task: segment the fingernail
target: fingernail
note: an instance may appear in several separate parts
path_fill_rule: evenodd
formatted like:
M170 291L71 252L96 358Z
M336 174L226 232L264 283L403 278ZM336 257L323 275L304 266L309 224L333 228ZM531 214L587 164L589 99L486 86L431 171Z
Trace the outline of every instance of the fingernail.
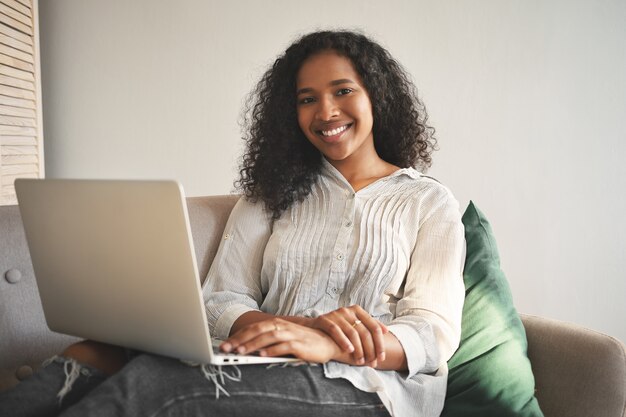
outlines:
M357 364L361 365L364 364L365 360L364 362L364 358L361 358L357 359Z
M347 347L347 351L351 353L352 352L354 351L354 346L350 345Z
M266 356L266 351L264 350L260 350L259 353L260 356Z
M237 348L237 352L241 354L245 353L245 349L246 350L244 346L241 346Z
M221 349L225 352L230 352L232 349L232 345L230 343L226 342L221 345Z
M384 361L386 357L386 356L385 352L381 352L379 355L379 359L382 361Z

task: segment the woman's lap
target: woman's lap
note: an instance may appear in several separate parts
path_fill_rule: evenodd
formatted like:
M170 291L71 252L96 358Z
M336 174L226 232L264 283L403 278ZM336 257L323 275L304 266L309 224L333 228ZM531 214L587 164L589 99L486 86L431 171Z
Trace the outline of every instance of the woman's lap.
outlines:
M388 414L377 395L357 390L347 379L326 379L322 366L289 366L247 365L237 367L241 374L239 381L231 380L226 376L236 374L237 368L225 366L221 368L226 377L215 373L214 378L225 391L221 391L199 366L189 366L177 360L158 356L143 354L134 358L119 372L105 380L74 405L66 409L61 415L65 417L90 415L97 416L175 416L179 415L218 416L226 415L239 416L309 416L322 417L326 415L384 416Z

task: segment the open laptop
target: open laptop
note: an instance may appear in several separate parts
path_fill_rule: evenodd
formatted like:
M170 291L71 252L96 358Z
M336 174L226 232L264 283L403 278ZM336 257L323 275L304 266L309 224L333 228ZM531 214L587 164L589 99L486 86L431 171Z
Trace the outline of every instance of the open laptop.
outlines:
M82 180L52 179L17 179L15 185L21 214L45 317L49 328L57 332L200 363L224 365L282 362L298 360L294 358L275 358L220 353L214 346L209 333L184 194L181 185L174 181Z

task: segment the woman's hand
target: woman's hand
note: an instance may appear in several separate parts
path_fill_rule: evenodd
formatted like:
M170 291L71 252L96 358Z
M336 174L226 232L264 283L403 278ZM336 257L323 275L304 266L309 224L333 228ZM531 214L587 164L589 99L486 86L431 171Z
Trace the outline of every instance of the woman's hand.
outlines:
M297 324L278 318L273 318L251 324L244 327L226 340L220 347L225 352L236 352L242 354L258 351L261 356L283 356L292 355L304 361L322 363L335 359L339 359L342 355L342 351L332 338L320 330Z
M379 361L384 361L386 356L385 349L384 336L388 331L385 325L373 318L364 309L357 305L343 307L320 316L312 320L310 327L324 331L346 352L351 353L355 364L377 367Z

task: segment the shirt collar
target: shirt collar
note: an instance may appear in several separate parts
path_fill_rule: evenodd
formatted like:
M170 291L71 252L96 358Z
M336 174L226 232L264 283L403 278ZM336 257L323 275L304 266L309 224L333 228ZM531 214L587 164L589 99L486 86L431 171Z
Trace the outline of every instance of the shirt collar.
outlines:
M377 181L384 179L389 179L402 176L407 176L413 179L418 179L423 175L413 167L407 168L402 168L385 177L383 177ZM339 180L343 183L349 184L343 175L322 155L322 165L324 170L329 174Z

